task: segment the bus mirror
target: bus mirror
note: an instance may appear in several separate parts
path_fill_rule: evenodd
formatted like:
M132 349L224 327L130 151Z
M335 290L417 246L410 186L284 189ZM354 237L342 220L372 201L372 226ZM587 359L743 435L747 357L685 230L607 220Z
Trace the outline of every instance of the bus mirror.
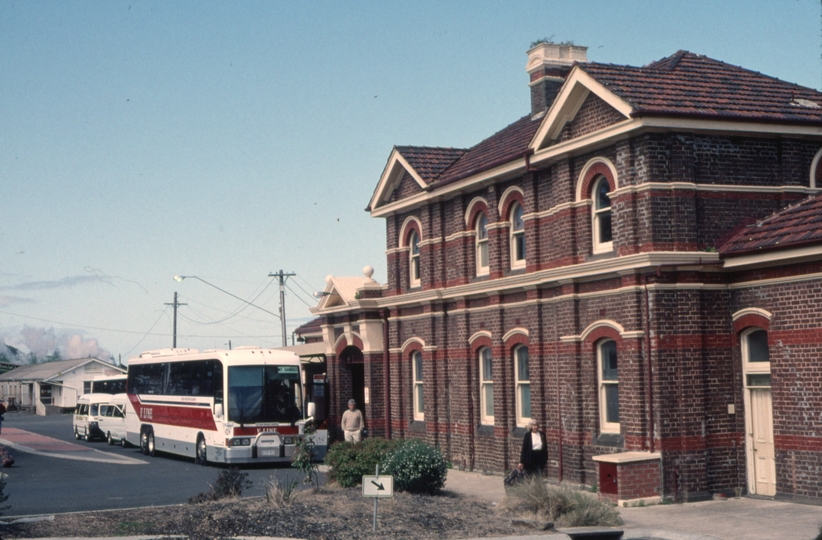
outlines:
M216 403L214 407L214 415L217 417L222 417L223 415L223 404L221 403Z
M307 417L312 417L315 415L315 411L316 407L314 402L309 402L307 406Z

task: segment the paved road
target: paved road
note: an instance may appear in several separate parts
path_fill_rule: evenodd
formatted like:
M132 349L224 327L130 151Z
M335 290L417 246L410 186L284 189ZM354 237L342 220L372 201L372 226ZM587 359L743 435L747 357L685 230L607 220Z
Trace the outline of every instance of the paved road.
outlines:
M209 490L221 468L196 466L193 461L165 455L149 458L142 455L137 448L123 448L100 442L74 441L70 415L39 417L31 414L7 413L0 440L15 445L11 450L16 462L13 467L1 470L8 475L5 493L11 496L7 502L12 508L3 512L3 516L17 516L185 503L190 497ZM263 467L243 468L254 485L243 495L264 495L264 482L272 478L300 478L297 470L281 465Z

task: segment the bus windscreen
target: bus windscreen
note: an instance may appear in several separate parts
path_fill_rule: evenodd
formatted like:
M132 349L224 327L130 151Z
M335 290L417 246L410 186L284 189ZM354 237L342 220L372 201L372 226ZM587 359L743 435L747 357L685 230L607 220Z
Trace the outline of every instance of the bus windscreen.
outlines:
M300 404L301 400L299 366L233 366L228 368L228 420L242 424L273 423L286 423L293 424L302 417Z

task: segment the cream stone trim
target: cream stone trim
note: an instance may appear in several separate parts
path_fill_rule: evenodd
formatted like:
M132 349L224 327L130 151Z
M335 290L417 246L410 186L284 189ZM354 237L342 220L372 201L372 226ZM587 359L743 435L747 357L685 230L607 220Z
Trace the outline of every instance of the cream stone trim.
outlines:
M406 322L416 320L428 320L432 318L437 318L444 317L444 313L440 312L432 312L430 313L425 313L413 315L399 316L389 317L388 320L390 322L394 322L401 321Z
M815 154L812 162L809 175L809 186L812 188L818 188L822 187L816 185L816 171L819 164L820 158L822 158L822 148Z
M492 335L490 331L484 330L480 330L472 335L468 340L468 343L471 344L479 338L484 337L488 337L486 338L492 339Z
M609 327L617 331L621 336L625 331L624 327L615 321L608 319L601 319L590 324L580 335L581 340L583 340L592 332L598 328L603 327Z
M512 222L508 221L497 221L499 222L489 223L487 227L488 230L505 229L510 228Z
M750 192L763 193L781 193L786 192L790 193L811 194L819 193L819 189L799 186L791 186L787 185L779 186L728 185L726 184L698 184L691 182L674 181L676 182L650 182L632 186L627 186L617 189L610 193L613 198L628 193L637 193L649 191L669 191L684 190L706 192L723 192L746 193Z
M472 199L469 203L466 209L464 216L464 220L467 228L472 228L473 224L468 221L470 217L474 207L479 204L485 204L486 208L490 206L485 198L478 196ZM486 214L486 220L488 217Z
M411 337L406 340L403 344L400 349L404 354L406 350L411 344L416 343L420 345L424 348L425 344L424 340L418 337Z
M578 280L629 271L631 272L644 268L654 268L659 266L696 267L706 264L716 264L719 260L719 253L703 252L688 252L658 251L611 258L527 273L523 273L492 280L485 280L443 289L422 290L385 298L361 300L358 305L363 308L374 309L389 307L398 307L455 298L497 293L501 290L508 290L532 287L565 280ZM332 313L336 310L315 310L317 314Z
M817 258L822 256L822 246L818 245L801 248L780 250L775 251L771 250L762 253L756 253L736 256L730 255L725 259L724 268L738 268L747 266L780 264L789 260L807 258Z
M808 281L822 280L822 273L815 273L811 274L804 274L804 275L775 278L735 283L728 286L729 290L734 290L790 284Z
M582 105L591 93L597 96L627 118L633 111L633 107L612 92L588 74L580 66L575 66L567 78L558 95L547 112L540 127L529 145L534 151L538 151L551 141L556 140L566 124L574 119Z
M518 327L510 330L503 335L502 339L503 343L507 342L511 337L518 334L523 335L530 338L530 333L528 329L523 327Z
M545 147L535 146L535 141L541 140L541 134L550 118L547 114L530 145L534 152L530 159L531 164L545 166L579 152L595 149L612 143L616 140L629 136L636 130L681 130L698 133L745 134L779 134L789 136L822 137L822 127L787 125L720 120L655 117L644 117L626 120L571 140ZM507 163L464 179L431 192L426 191L408 198L378 207L384 186L382 177L370 205L372 217L384 217L400 211L406 211L426 204L432 200L441 198L470 189L480 188L483 184L503 180L526 172L526 158L517 158ZM620 107L628 105L605 89L603 94L595 92L599 97L621 112ZM566 82L560 95L570 86ZM558 105L559 97L551 108ZM822 187L813 185L812 190Z
M608 327L617 331L623 339L640 339L644 337L645 333L641 330L629 331L625 331L621 325L615 321L608 319L603 319L592 323L579 335L560 336L560 342L572 343L573 342L584 342L590 333L599 328Z
M614 183L615 188L611 193L619 189L619 183L617 169L611 160L600 156L591 159L587 162L581 171L577 179L576 192L576 201L581 201L585 199L593 200L593 197L582 195L582 189L585 178L591 168L595 165L601 163L607 166L611 173Z
M468 230L464 231L459 231L450 235L449 235L444 238L444 242L449 242L463 238L473 238L476 236L476 232L472 230Z
M420 242L418 242L418 246L423 247L423 246L434 245L438 244L443 243L443 241L442 237L434 237L424 240L420 240Z
M400 153L395 147L390 156L370 203L371 208L374 208L397 187L401 180L403 171L408 172L421 188L425 189L428 186L415 170Z
M439 349L437 348L439 347L435 346L431 345L433 346L424 346L423 348L423 352L434 352Z
M759 315L771 321L773 316L769 311L759 308L746 308L735 312L732 316L732 320L735 321L745 316L750 315Z
M592 206L593 202L590 198L578 201L574 201L560 204L543 211L531 214L528 216L532 216L536 219L542 219L560 213L560 212L574 208L583 208Z
M405 246L401 247L391 248L385 250L385 254L388 255L407 252L410 250L410 246Z
M407 235L407 231L409 227L411 222L415 222L418 226L419 234L419 242L422 242L424 239L424 231L421 220L415 216L408 216L403 222L400 228L400 232L398 240L399 244L399 247L409 248L410 246L403 244L404 240Z
M524 200L525 195L523 190L517 186L509 186L503 193L499 199L498 208L499 215L507 219L510 216L503 216L503 210L513 193L518 193L523 196ZM524 205L523 208L524 211Z
M451 194L463 192L467 189L476 189L486 183L496 182L508 178L513 178L526 169L526 161L524 157L514 159L509 162L458 181L431 192L426 192L398 201L384 205L378 208L372 204L371 217L384 217L400 211L407 211L416 207L423 206L432 200L442 198Z

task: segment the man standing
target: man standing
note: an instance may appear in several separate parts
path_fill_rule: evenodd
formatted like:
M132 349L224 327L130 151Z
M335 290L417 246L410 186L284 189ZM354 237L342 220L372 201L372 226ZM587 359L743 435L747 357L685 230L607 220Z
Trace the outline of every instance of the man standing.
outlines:
M354 399L350 399L348 402L348 410L343 414L342 419L341 426L344 432L346 442L361 442L362 438L362 432L365 427L363 415L360 410L356 409L356 403Z

